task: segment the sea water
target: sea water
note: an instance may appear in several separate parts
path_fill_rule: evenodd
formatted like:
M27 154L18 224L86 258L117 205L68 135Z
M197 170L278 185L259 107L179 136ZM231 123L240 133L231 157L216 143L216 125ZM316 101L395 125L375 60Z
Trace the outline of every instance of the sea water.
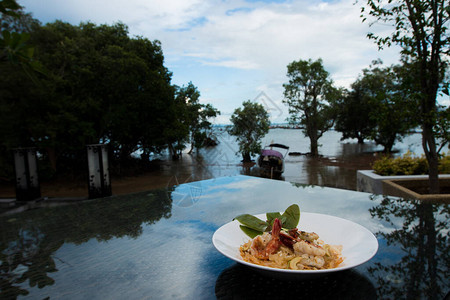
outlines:
M333 130L326 132L319 140L319 158L313 158L306 154L311 151L309 138L304 136L303 131L296 129L288 129L274 128L260 141L263 147L275 142L289 147L288 151L279 148L281 153L285 155L285 170L282 176L276 179L284 180L299 184L327 186L355 190L357 168L370 169L371 163L379 156L384 147L375 144L374 142L368 141L363 144L358 144L356 139L341 140L342 134ZM239 175L262 176L256 164L243 164L238 144L235 137L229 135L222 126L214 129L213 135L218 142L217 146L200 149L191 155L184 153L180 161L171 166L168 172L180 172L186 174L191 174L190 180L199 180L227 176ZM423 152L421 145L421 135L414 132L396 143L393 149L396 156L402 155L410 151L419 157ZM255 162L258 156L253 156ZM301 155L290 155L296 153Z

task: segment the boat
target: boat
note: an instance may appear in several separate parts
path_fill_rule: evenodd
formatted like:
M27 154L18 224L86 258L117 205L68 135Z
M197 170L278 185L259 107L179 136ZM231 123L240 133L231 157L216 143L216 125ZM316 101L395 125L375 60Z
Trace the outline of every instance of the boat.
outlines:
M284 171L284 159L289 149L289 147L285 145L276 143L272 143L264 148L261 153L258 159L258 165L262 171L268 173L272 179L272 177L281 175ZM272 148L277 148L286 150L286 153L284 155L279 151Z

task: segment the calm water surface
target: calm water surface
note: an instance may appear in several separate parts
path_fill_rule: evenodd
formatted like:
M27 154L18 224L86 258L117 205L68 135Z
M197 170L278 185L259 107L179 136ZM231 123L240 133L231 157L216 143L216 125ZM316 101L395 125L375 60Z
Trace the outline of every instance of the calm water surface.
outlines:
M284 150L280 151L285 155L285 171L280 179L301 184L325 186L356 190L356 169L370 169L371 164L376 158L376 151L380 151L384 148L371 142L359 145L355 139L341 141L341 133L334 131L328 131L319 141L321 158L312 158L306 155L291 156ZM241 161L242 157L238 152L238 146L234 137L230 136L223 128L215 129L215 134L219 143L218 146L202 149L191 155L184 153L182 159L177 162L169 162L165 160L161 164L161 176L167 176L173 178L168 182L168 186L194 180L200 180L225 176L237 175L241 174L255 176L261 176L260 171L254 164L243 165ZM303 135L302 130L290 129L271 129L261 142L263 147L273 142L290 146L289 152L307 153L310 149L309 139ZM394 148L397 156L410 151L419 156L423 153L420 134L412 134L395 144Z

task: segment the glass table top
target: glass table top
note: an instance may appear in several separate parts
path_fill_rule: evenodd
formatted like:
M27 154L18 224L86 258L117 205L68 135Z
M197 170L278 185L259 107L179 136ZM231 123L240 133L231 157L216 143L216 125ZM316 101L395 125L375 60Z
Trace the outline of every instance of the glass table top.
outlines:
M0 298L5 299L142 299L230 299L302 297L352 299L443 299L450 290L449 273L450 256L449 235L449 204L427 204L421 202L352 191L294 184L287 182L244 176L233 176L188 183L170 188L80 202L74 204L45 207L0 217ZM351 270L334 273L320 278L297 281L282 280L262 275L221 255L212 244L212 236L218 228L241 213L258 214L273 211L282 211L294 202L300 206L301 211L333 215L350 220L364 226L376 235L379 245L378 252L370 261Z

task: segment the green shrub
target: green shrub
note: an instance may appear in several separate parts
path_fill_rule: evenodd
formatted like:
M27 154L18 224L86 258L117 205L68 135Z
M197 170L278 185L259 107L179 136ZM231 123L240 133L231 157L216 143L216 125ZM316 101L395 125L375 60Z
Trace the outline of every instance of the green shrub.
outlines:
M448 155L446 155L441 158L439 162L439 173L442 174L450 174L450 156Z
M382 157L381 159L374 162L373 167L376 174L384 176L401 175L420 175L428 173L428 164L424 156L420 157L414 157L411 152L407 152L404 156L396 158L392 158L387 156Z
M396 158L385 156L378 160L374 162L373 167L374 172L379 175L383 176L404 175L423 175L428 174L429 169L428 167L428 163L424 155L420 157L415 157L412 153L408 151L404 156ZM446 155L439 159L439 174L450 174L450 156Z
M385 174L394 174L395 172L393 166L393 159L387 156L384 156L380 159L375 161L373 164L372 168L376 174L384 176L388 176Z
M423 155L418 161L418 166L416 171L414 175L428 174L428 164L427 160Z

